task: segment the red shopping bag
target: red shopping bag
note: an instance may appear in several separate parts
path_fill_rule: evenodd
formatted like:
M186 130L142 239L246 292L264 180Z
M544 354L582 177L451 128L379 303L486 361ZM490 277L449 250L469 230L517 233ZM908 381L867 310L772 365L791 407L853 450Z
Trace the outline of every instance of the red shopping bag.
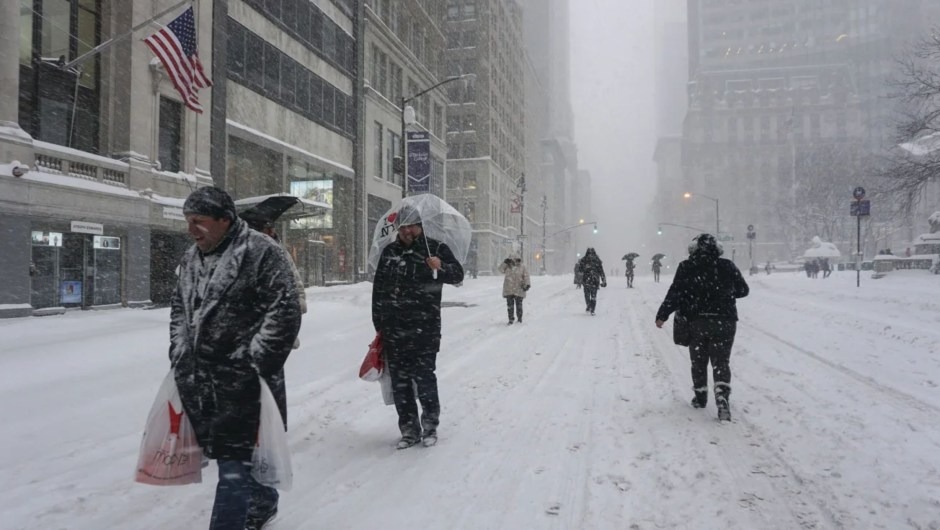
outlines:
M202 458L203 452L199 446L192 425L183 409L173 374L172 369L162 383L148 417L140 448L135 477L136 482L153 485L181 485L201 482Z
M359 377L366 381L378 381L384 370L384 363L382 357L382 344L381 335L377 333L376 336L370 345L367 353L360 367Z

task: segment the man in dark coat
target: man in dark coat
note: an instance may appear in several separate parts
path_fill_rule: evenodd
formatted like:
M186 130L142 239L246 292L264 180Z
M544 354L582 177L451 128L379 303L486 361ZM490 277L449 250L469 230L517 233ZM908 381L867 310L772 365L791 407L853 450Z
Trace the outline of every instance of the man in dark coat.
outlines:
M209 530L250 529L259 528L276 514L278 497L276 490L259 484L251 475L251 462L260 422L260 376L268 384L276 400L286 427L286 397L283 368L300 327L301 313L294 278L286 252L271 238L250 229L246 223L237 217L231 196L219 188L205 187L194 191L186 200L183 210L194 245L183 257L178 285L171 302L170 345L169 355L184 408L192 423L199 443L207 457L218 461L219 479Z
M594 315L596 309L597 295L598 287L606 287L606 277L602 262L593 247L589 247L586 251L584 256L578 261L577 270L580 272L586 306L586 311Z
M720 258L722 251L712 234L702 234L695 239L690 249L690 257L680 263L668 292L656 315L656 325L661 328L669 315L678 310L681 315L688 319L691 331L690 355L691 359L691 372L695 396L692 401L693 408L703 408L707 405L708 386L707 367L711 360L719 420L730 420L729 400L731 391L730 357L736 330L737 315L736 299L749 295L749 288L740 271L732 261Z
M382 337L384 358L387 362L402 437L398 445L399 450L409 447L423 439L425 446L436 443L440 412L437 381L435 373L437 354L440 348L441 334L441 300L443 284L459 284L464 278L463 268L447 245L425 236L418 212L404 207L398 214L397 220L399 224L397 239L384 248L378 263L374 279L372 301L372 318L375 329ZM422 408L420 419L415 393Z

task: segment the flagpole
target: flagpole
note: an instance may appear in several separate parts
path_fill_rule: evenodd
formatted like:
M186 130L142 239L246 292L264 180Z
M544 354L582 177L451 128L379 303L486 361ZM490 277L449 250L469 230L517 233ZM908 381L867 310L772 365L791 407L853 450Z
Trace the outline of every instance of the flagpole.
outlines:
M182 0L154 16L140 23L121 35L112 38L100 44L91 50L62 66L62 69L68 69L107 49L108 48L132 35L138 30L152 23L156 20L186 4L193 0Z

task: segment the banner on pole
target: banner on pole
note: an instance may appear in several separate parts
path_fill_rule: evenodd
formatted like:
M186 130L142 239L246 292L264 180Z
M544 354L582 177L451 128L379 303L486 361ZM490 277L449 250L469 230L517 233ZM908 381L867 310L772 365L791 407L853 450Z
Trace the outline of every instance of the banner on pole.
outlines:
M427 132L407 132L407 153L408 189L409 193L430 193L431 162L430 141L430 134Z
M521 196L517 194L513 194L512 198L511 203L510 213L521 213L522 209L522 200Z

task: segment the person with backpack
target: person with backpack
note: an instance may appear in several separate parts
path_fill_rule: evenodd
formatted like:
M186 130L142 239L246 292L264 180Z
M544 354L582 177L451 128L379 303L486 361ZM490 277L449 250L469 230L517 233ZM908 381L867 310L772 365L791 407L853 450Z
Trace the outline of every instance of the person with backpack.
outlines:
M719 421L731 420L729 401L731 390L730 358L738 319L736 299L749 295L749 288L740 271L732 261L720 257L724 252L712 234L700 234L690 246L690 257L679 264L672 283L656 315L656 326L660 329L672 313L678 311L688 320L691 334L690 355L694 397L691 405L696 408L705 408L708 396L708 363L712 365L715 395Z

